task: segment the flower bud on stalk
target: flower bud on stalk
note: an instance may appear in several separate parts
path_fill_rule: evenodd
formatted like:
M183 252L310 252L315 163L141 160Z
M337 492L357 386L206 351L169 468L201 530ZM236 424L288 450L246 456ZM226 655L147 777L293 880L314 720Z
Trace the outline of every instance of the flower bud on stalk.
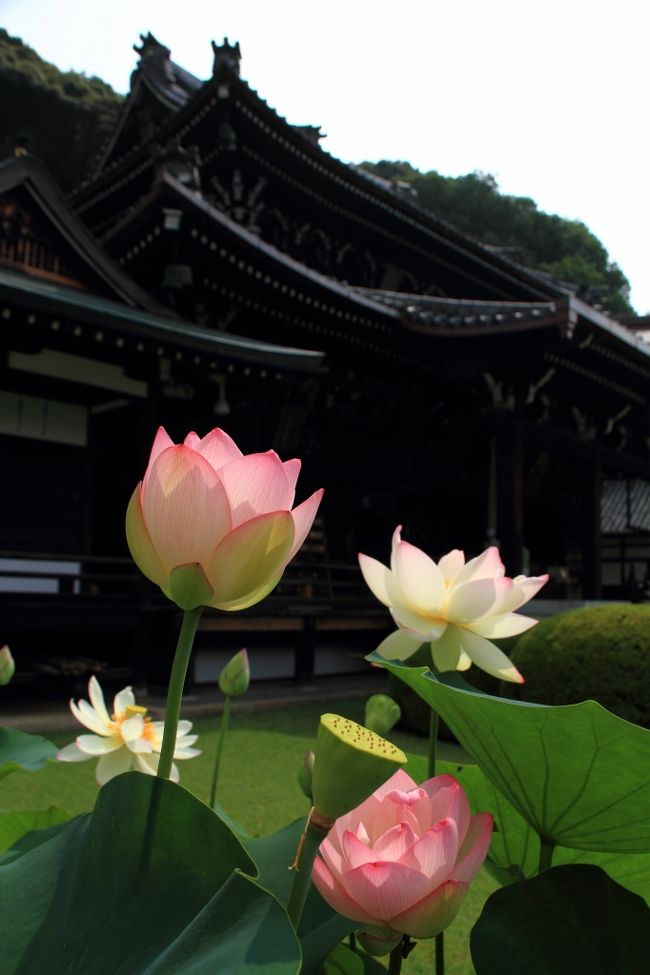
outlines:
M366 701L364 723L367 728L381 735L387 734L401 718L401 710L399 704L392 698L385 694L374 694Z
M234 655L222 670L219 677L219 687L222 693L232 698L241 697L247 690L250 683L250 668L247 651L245 648Z
M15 671L15 663L9 648L6 644L0 650L0 686L3 686L9 683L13 676Z

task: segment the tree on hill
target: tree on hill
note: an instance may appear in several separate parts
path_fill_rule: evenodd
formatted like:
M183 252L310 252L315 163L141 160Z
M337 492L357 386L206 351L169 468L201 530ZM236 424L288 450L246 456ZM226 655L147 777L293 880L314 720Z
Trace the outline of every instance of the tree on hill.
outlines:
M501 194L494 176L477 172L458 177L446 177L435 171L422 173L407 162L383 160L377 163L362 163L363 167L383 178L409 183L416 189L420 206L487 245L501 250L514 260L533 269L548 273L561 282L565 282L592 303L601 305L613 314L633 312L629 300L629 282L619 267L610 260L606 249L595 235L582 222L566 219L540 211L532 199Z
M21 147L41 158L64 189L71 189L88 175L97 156L114 129L124 99L100 79L71 71L63 72L43 59L30 47L0 28L0 156L8 156Z

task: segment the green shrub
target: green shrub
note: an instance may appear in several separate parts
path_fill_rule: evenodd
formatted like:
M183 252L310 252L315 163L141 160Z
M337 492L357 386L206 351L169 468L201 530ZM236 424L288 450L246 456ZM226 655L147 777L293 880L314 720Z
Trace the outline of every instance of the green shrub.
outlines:
M650 605L617 604L606 606L587 607L563 613L540 623L521 637L512 653L513 660L526 679L519 693L522 700L554 705L564 705L592 699L627 720L650 728Z

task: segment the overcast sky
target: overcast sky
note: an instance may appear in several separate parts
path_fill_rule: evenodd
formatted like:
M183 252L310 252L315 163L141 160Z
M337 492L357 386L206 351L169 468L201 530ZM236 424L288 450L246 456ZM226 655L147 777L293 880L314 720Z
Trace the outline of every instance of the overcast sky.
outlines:
M172 58L200 77L209 77L212 59L210 39L240 41L243 76L269 104L293 123L320 124L328 136L321 145L345 162L401 158L421 169L457 176L477 169L494 174L503 192L532 197L542 210L584 222L601 240L632 283L632 302L639 313L650 312L650 1L646 0L396 0L241 0L218 3L196 0L113 0L108 4L94 0L0 0L0 24L59 67L97 75L124 93L137 59L131 45L147 30L172 49Z

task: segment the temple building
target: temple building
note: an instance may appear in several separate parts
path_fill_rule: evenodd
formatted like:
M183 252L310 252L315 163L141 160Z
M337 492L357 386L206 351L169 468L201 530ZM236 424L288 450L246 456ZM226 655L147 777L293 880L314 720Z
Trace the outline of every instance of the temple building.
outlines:
M38 666L83 673L83 657L152 682L163 667L153 649L167 623L168 609L130 564L123 534L124 512L157 426L163 423L174 439L221 424L245 452L275 448L282 458L301 457L300 499L322 484L327 492L315 532L276 594L247 615L206 617L195 679L213 680L217 644L237 649L248 632L277 640L266 661L290 644L299 677L321 672L347 666L330 646L343 631L368 650L389 622L364 591L354 563L358 550L385 559L394 525L403 523L405 537L437 556L457 546L472 554L498 543L509 573L552 571L549 599L627 598L642 587L650 554L650 421L648 406L650 332L610 318L560 286L478 243L420 207L412 191L334 158L323 149L319 127L289 124L241 77L239 44L214 44L213 76L202 82L173 62L170 50L149 35L143 37L121 119L92 174L69 198L63 195L39 160L23 154L0 162L0 312L4 343L0 378L3 522L0 585L6 636Z

